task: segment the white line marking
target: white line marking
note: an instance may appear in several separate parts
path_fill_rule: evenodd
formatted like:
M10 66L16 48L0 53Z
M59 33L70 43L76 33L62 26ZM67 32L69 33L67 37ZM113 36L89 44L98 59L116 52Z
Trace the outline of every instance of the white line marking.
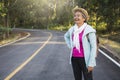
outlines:
M110 60L114 63L120 68L120 64L109 56L104 52L103 51L99 49L99 53L100 52Z

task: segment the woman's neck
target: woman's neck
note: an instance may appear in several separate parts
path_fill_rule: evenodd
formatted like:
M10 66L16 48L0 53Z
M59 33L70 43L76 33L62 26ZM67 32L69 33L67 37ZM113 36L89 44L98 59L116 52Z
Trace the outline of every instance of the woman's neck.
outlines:
M82 24L77 24L78 28L79 28L85 23L80 23Z

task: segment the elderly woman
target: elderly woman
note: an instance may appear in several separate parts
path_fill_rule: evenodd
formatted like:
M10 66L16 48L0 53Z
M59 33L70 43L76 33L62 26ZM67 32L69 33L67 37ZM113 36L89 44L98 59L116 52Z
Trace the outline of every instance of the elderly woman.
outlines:
M96 58L95 60L96 54L96 50L97 46L96 41L96 33L95 29L94 29L89 25L86 23L89 18L88 13L85 9L77 7L78 8L74 8L73 11L75 25L70 28L65 34L64 37L66 42L68 46L71 50L70 57L70 64L72 61L72 66L74 74L75 80L82 80L82 73L84 77L84 80L93 80L92 72L94 67L95 65L96 67Z

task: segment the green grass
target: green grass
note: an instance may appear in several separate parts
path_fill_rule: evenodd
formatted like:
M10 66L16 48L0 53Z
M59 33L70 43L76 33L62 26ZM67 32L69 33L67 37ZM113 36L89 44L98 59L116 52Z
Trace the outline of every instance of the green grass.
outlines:
M104 46L108 49L116 53L116 56L117 54L120 58L120 32L116 32L118 33L115 33L103 35L99 38L100 40L100 44Z
M59 25L50 27L49 29L52 30L62 31L66 31L73 25L69 24L69 26L67 25L68 26L63 25Z
M101 35L102 38L105 38L110 40L115 41L119 43L120 43L120 32L113 32L110 34Z
M7 38L3 40L0 40L0 45L3 45L14 41L18 39L27 35L27 33L23 32L19 33L15 32L11 34L9 34L11 35Z
M11 34L10 37L7 38L3 40L0 40L0 45L3 45L10 42L14 41L20 37L20 34Z

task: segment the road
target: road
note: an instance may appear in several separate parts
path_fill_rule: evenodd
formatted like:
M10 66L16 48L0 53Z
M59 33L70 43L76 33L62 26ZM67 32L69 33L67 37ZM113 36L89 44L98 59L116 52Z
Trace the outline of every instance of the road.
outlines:
M72 71L72 67L69 63L69 52L70 52L64 41L64 37L63 36L65 32L58 31L40 30L24 30L31 33L31 36L23 40L17 42L0 48L0 80L74 80L73 72ZM97 58L97 65L94 70L93 72L94 78L94 80L120 80L120 68L103 55L100 52Z

